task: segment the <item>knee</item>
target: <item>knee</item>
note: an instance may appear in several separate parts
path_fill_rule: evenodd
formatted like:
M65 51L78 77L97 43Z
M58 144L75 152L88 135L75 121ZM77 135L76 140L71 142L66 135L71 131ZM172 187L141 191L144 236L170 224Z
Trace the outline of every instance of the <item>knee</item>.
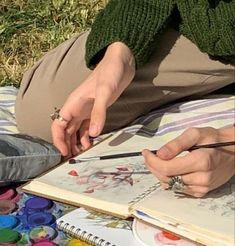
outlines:
M25 97L23 100L19 100L19 98L18 98L16 103L15 110L17 127L20 133L26 134L32 136L38 137L43 139L49 142L52 142L51 132L50 130L51 124L50 115L48 111L47 113L47 109L40 108L40 102L38 102L38 106L36 106L36 103L31 101L25 100Z
M42 91L38 88L36 88L34 84L39 84L38 82L28 78L28 81L22 81L22 84L18 92L16 102L15 108L15 112L17 127L20 133L26 134L38 137L50 142L52 141L50 129L51 124L50 119L50 114L53 110L53 107L49 104L50 99L49 94Z

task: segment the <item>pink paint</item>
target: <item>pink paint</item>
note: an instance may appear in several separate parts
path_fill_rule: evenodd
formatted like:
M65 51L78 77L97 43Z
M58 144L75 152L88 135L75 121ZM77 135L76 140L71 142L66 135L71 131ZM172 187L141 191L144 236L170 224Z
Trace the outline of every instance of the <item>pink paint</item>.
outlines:
M0 191L0 200L11 200L15 195L15 191L13 189L5 188L1 188Z
M57 245L52 242L46 241L43 241L35 243L34 242L33 246L54 246Z
M167 238L174 241L179 240L180 240L180 237L172 233L164 231L162 231L162 234Z
M154 240L156 243L156 245L163 245L180 246L195 246L195 244L187 240L185 240L174 234L169 232L163 231L159 232L154 235Z
M76 170L71 170L68 174L71 176L79 176Z
M22 196L23 195L21 195L17 193L16 196L11 199L12 202L17 203L19 202Z

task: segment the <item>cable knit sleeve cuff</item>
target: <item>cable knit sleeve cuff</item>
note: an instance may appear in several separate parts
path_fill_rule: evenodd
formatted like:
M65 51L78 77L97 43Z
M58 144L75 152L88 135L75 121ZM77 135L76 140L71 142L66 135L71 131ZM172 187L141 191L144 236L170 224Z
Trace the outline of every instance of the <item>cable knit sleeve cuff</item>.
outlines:
M136 65L138 67L145 63L151 53L151 45L158 34L166 25L170 17L174 7L173 0L127 0L110 0L105 9L99 13L93 25L86 44L86 63L89 68L94 68L102 58L108 45L117 41L125 43L131 50L136 60Z

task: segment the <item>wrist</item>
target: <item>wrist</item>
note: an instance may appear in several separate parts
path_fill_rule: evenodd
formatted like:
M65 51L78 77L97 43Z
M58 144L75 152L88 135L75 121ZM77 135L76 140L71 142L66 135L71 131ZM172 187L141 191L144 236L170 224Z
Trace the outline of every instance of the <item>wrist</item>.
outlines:
M233 126L231 127L230 127L218 129L219 138L222 140L227 141L231 141L235 140L235 127Z
M134 69L135 69L135 59L132 53L132 52L128 46L121 42L115 42L111 44L110 44L107 49L105 55L105 56L110 57L112 58L110 59L117 58L123 62L124 64L128 65Z
M218 137L220 142L233 141L235 141L235 128L234 126L232 127L218 129ZM235 153L235 146L233 145L234 146L230 146L226 147L226 149Z

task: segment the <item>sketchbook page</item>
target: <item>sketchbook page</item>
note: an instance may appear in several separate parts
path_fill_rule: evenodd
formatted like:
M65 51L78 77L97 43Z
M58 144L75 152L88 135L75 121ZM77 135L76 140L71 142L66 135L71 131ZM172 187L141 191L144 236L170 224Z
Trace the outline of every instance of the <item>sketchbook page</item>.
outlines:
M58 219L56 223L60 229L77 238L87 242L93 245L106 246L121 246L125 245L132 246L141 246L134 237L132 233L132 220L125 220L99 213L89 210L89 211L82 208L78 208Z
M140 242L142 246L164 246L168 245L181 246L198 246L200 245L193 242L183 238L170 232L164 231L161 229L151 225L150 224L135 218L133 222L132 227L133 234L136 239L136 240Z
M62 200L67 203L71 204L87 206L102 211L111 213L122 217L126 217L130 215L128 209L141 194L142 197L146 193L154 192L155 186L159 186L158 180L145 168L143 156L138 157L126 158L85 162L74 164L65 163L48 173L34 180L24 187L24 190L31 193L35 192L40 194L42 196L49 196L55 200Z
M184 197L177 196L173 191L165 191L161 189L157 190L148 198L138 204L138 209L136 206L136 216L144 220L148 221L164 228L168 224L178 229L177 233L189 232L195 235L197 240L200 240L214 243L211 245L234 245L234 238L235 232L234 215L235 178L233 178L223 186L211 192L204 198L199 198Z
M75 164L70 164L67 162L44 175L34 180L23 188L29 192L36 192L43 196L50 196L55 200L62 200L68 203L78 205L84 205L125 217L129 216L128 208L135 200L139 195L154 189L154 185L159 183L156 178L146 170L144 163L143 156L138 157L114 159L98 161L82 162ZM163 143L160 140L126 133L118 132L118 133L98 144L79 156L84 157L138 151L146 148L154 149Z
M91 157L105 155L134 152L141 151L144 149L156 150L166 143L165 140L164 141L162 137L150 137L138 135L130 134L132 133L125 132L119 131L121 132L118 132L114 135L108 138L107 139L81 154L74 159L77 159L86 157Z

